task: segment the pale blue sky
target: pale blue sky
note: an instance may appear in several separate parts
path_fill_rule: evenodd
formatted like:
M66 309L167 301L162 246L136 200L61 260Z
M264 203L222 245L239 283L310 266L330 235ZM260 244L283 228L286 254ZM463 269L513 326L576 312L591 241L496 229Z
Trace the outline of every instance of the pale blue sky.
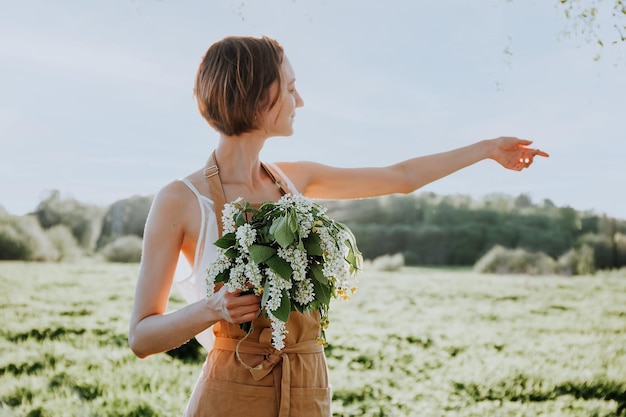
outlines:
M295 70L305 107L298 111L294 137L270 139L262 157L267 161L310 159L339 166L386 165L407 157L447 150L484 138L508 134L528 138L553 156L547 160L537 160L532 169L521 173L506 171L488 160L422 189L442 194L467 194L477 198L489 193L530 194L537 203L548 197L557 204L626 218L625 128L626 68L624 44L604 48L600 62L593 59L599 48L579 37L562 36L568 25L555 0L440 0L436 1L310 0L188 1L161 0L69 1L0 1L0 205L16 215L33 210L47 190L56 189L83 202L107 205L126 196L152 194L168 182L202 166L216 142L216 135L198 114L191 92L197 64L210 44L227 35L267 35L281 41Z

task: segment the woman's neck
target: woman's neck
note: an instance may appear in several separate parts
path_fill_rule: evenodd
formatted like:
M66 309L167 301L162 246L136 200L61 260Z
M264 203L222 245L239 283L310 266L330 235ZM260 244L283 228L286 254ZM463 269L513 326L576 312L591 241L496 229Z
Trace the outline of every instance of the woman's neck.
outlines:
M261 180L262 173L260 159L260 153L267 138L257 134L250 133L237 136L227 136L221 135L215 152L215 156L222 180L228 183L243 184L252 186Z

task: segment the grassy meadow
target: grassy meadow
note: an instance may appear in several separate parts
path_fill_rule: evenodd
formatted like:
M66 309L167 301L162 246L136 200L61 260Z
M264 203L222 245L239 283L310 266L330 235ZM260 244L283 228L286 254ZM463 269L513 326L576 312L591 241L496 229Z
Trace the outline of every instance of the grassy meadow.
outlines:
M365 271L360 278L360 291L348 302L335 302L331 315L327 353L333 388L333 413L340 416L626 416L626 270L577 278L479 275L468 271L406 268L398 272ZM0 262L0 416L180 416L201 366L201 359L182 359L162 354L139 360L127 349L127 329L137 269L137 264ZM171 309L183 303L175 293L171 299Z

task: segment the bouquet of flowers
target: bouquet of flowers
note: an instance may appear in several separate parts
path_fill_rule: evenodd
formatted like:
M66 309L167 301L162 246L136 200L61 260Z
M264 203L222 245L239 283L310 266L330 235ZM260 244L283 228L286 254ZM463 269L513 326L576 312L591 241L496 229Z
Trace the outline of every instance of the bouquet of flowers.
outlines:
M272 326L272 345L279 350L284 348L284 339L287 332L285 326L292 311L309 312L319 310L321 332L318 340L319 344L326 344L324 331L328 325L328 311L331 298L348 299L356 290L356 272L361 268L362 256L358 250L354 236L346 226L329 218L324 207L300 195L287 194L275 203L266 203L257 208L239 199L225 205L223 213L223 236L214 243L218 248L218 257L207 269L207 296L212 296L216 283L224 283L232 293L237 290L250 291L262 296L261 307ZM251 332L252 322L241 324L243 331Z

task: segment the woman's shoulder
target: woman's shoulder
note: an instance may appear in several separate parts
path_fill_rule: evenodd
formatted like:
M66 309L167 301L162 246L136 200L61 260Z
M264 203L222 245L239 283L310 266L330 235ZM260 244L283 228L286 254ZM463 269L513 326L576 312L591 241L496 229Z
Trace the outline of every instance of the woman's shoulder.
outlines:
M155 201L158 201L171 204L185 200L189 195L193 196L188 188L183 181L179 180L173 180L164 186L156 193L155 197Z
M167 201L172 200L185 200L188 198L193 197L194 191L202 178L202 170L197 170L179 179L175 179L166 184L157 192L156 197Z
M275 165L279 168L300 193L307 195L310 190L310 186L315 183L325 179L334 177L342 169L311 161L297 161L295 162L276 162Z
M312 168L315 164L308 161L299 161L297 162L277 162L270 164L275 168L277 168L279 174L287 180L294 188L300 192L303 192L307 187L311 173Z
M182 179L176 179L171 181L158 190L154 199L154 205L166 207L170 209L180 210L192 203L196 203L197 199L194 194L194 188L193 184L195 176L195 172Z

